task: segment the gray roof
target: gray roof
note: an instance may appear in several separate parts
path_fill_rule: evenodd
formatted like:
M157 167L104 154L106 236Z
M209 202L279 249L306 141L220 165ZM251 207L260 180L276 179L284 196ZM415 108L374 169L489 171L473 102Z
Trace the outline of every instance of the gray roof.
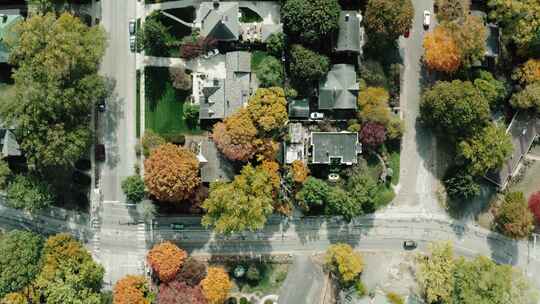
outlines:
M489 57L496 57L499 55L500 51L500 34L499 27L496 25L492 24L488 24L487 27L486 48L486 53L485 55Z
M202 182L230 181L234 176L234 169L232 165L218 150L215 144L212 140L207 139L200 142L200 147L199 160L201 164L201 170L200 168Z
M358 162L357 154L361 153L361 147L358 141L358 134L351 132L312 132L311 135L312 157L312 163L317 164L330 164L334 158L338 160L340 164L354 164Z
M23 20L23 18L20 14L20 10L16 9L11 9L7 10L0 10L0 63L8 62L10 52L4 40L8 31L10 27L20 20Z
M503 165L499 170L492 170L486 174L486 179L494 183L502 189L506 187L511 178L516 172L515 172L521 160L528 152L534 140L540 131L540 121L532 114L525 112L519 112L515 115L506 132L511 136L513 147L513 151L511 156Z
M361 51L360 38L360 23L361 21L357 11L341 11L339 19L339 29L337 45L336 51L344 51L359 52Z
M309 118L309 111L310 113L309 104L309 100L307 99L293 99L295 100L290 100L288 104L288 113L289 117L294 118Z
M321 267L313 262L308 256L297 256L288 271L287 276L280 290L278 304L311 304L320 302L324 284L324 274Z
M239 6L238 2L223 2L218 1L214 2L201 2L199 10L198 17L201 27L200 35L207 37L211 37L218 40L225 41L231 41L238 40L239 36Z
M331 70L321 82L319 88L319 96L318 105L319 109L324 110L347 109L352 110L357 110L357 99L359 88L359 83L357 82L356 73L353 65L345 64L337 64L332 66Z
M277 33L283 32L283 24L279 23L281 24L262 24L262 28L261 39L264 43L272 34Z
M223 119L233 114L245 104L247 104L251 91L251 53L242 51L230 52L226 54L226 79L210 79L205 82L202 89L204 97L200 104L199 119Z
M0 143L2 154L2 158L3 158L11 156L21 156L22 154L18 143L13 132L12 131L8 129L3 128L1 129L0 130Z

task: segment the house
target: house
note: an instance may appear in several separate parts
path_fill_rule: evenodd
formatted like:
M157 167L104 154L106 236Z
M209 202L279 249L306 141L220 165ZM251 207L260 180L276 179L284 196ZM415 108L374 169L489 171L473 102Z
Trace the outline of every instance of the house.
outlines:
M336 51L341 52L345 52L360 53L362 48L361 41L362 40L361 25L362 16L356 11L341 11L339 19L339 28L337 44Z
M292 99L288 101L288 115L290 119L309 119L310 111L309 104L309 100L306 98L302 99Z
M283 146L284 154L284 164L292 164L296 160L304 161L306 157L305 144L307 136L307 132L301 123L290 123L288 126L288 141L284 142Z
M219 41L235 41L239 39L240 29L239 14L240 14L238 2L222 2L217 0L212 2L201 2L197 15L196 26L200 27L200 32L201 36L214 38Z
M357 98L359 90L359 84L357 80L356 72L354 66L349 64L337 64L332 66L332 68L326 76L320 83L319 89L318 106L319 110L357 110Z
M280 289L278 303L281 304L305 304L322 303L321 300L324 299L325 295L329 288L325 288L328 281L320 265L316 264L309 256L298 255L295 258Z
M310 136L311 154L311 164L343 164L347 165L356 164L358 161L358 154L362 152L361 145L358 140L358 133L354 132L312 132Z
M529 113L522 111L524 112L518 112L513 118L506 131L511 137L513 147L513 151L511 156L503 165L499 170L494 170L490 171L486 174L485 178L496 185L502 190L506 187L511 179L519 170L519 166L522 159L528 152L540 131L540 120L533 114Z
M200 103L199 120L210 120L223 119L233 114L247 103L251 93L251 53L243 51L228 52L225 59L226 75L225 79L206 79L202 85L202 96Z
M232 165L219 151L213 141L209 139L205 139L199 143L199 154L197 155L200 165L200 169L201 181L204 183L208 183L220 181L223 182L231 181L234 177L235 173Z
M17 22L23 20L19 9L9 9L7 10L0 10L0 63L7 63L9 58L10 52L7 45L5 40L8 32L10 28Z

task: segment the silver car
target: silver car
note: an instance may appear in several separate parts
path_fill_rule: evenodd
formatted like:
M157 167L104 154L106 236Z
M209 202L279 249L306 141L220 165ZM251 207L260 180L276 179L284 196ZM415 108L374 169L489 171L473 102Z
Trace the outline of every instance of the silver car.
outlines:
M129 22L129 33L130 35L134 35L135 34L135 30L136 24L135 20L131 19Z

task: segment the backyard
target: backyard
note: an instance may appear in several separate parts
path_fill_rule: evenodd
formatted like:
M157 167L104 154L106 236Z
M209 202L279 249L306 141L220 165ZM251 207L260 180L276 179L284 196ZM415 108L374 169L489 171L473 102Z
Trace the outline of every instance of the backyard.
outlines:
M147 67L145 70L145 90L146 95L145 106L145 128L150 129L163 136L174 134L197 134L201 132L198 127L192 128L188 127L184 115L184 110L187 104L186 100L191 95L191 91L184 91L173 88L170 78L168 68L160 67Z

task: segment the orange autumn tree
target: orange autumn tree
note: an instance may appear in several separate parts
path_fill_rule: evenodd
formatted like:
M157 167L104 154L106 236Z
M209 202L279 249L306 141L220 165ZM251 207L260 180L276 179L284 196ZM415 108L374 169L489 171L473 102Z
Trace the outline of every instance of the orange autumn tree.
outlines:
M219 122L215 124L213 129L212 138L219 150L228 158L235 161L241 161L246 162L256 153L256 147L254 143L257 137L257 130L251 119L247 109L244 108L233 115L225 119L224 122Z
M147 262L156 273L162 282L168 282L174 279L180 270L187 256L186 252L170 242L164 242L154 246L149 252L147 256Z
M146 280L143 276L133 275L128 275L116 283L114 287L113 294L113 304L150 304L150 300L146 298L149 291L148 284Z
M226 300L230 290L233 286L230 280L228 275L224 269L219 267L209 267L206 278L201 281L201 285L205 296L209 304L222 304Z
M200 180L198 176L198 170L199 164L195 155L187 149L171 144L164 144L154 149L144 163L145 169L144 181L150 193L156 197L159 201L176 202L181 201L191 196L200 184Z
M423 46L425 50L424 57L425 62L430 69L442 72L451 73L457 71L461 64L461 54L453 37L448 30L441 26L437 26L433 32L427 34L424 39Z
M310 173L310 172L309 168L300 160L296 160L292 162L291 167L292 174L293 180L297 183L302 183L306 180Z

